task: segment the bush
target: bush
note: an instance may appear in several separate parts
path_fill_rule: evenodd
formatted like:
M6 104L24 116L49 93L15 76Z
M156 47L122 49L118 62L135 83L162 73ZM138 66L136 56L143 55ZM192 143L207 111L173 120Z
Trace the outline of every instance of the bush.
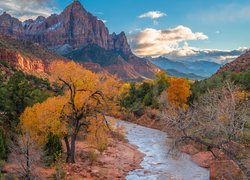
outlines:
M249 91L250 87L250 71L248 70L244 70L244 71L236 73L237 72L233 72L227 71L220 74L217 74L207 79L201 81L197 81L193 84L191 88L192 92L192 96L189 99L189 103L192 104L194 100L198 100L198 98L204 94L209 90L217 89L218 88L222 88L225 84L227 82L232 82L237 85L241 86L242 89L245 90Z
M57 154L59 155L56 155L55 164L56 168L55 166L55 172L56 173L52 174L52 178L56 180L61 180L65 179L66 174L64 170L63 171L62 163L62 159L61 154Z
M156 79L152 80L153 81L148 80L141 83L132 83L130 84L130 88L126 95L121 99L121 107L124 108L130 112L132 112L136 117L140 117L145 113L145 109L148 107L153 108L159 108L159 102L158 100L161 93L166 90L169 86L169 78L165 73L161 72L156 74Z
M50 134L48 138L48 141L44 148L45 156L44 158L45 162L46 165L49 166L57 160L58 155L62 153L63 150L61 141L59 137L55 135Z
M91 164L92 164L97 161L98 154L94 151L90 151L87 153L87 157Z

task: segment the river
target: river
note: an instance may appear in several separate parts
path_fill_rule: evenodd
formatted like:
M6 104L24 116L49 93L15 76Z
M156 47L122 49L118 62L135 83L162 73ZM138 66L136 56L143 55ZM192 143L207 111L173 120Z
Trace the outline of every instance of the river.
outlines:
M169 146L167 142L167 134L158 130L148 128L127 122L123 121L116 122L120 125L124 125L127 133L127 138L130 144L136 145L141 152L145 154L144 159L141 164L142 169L138 169L130 172L126 178L128 180L182 180L209 180L209 171L196 165L196 164L192 162L190 156L185 154L180 153L178 158L168 155Z

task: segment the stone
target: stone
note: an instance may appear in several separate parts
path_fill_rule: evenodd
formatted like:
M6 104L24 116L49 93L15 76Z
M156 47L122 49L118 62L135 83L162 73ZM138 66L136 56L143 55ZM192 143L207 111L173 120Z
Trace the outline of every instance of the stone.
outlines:
M232 180L236 179L241 180L247 179L244 175L242 171L239 168L236 163L231 160L223 160L219 161L214 161L211 163L210 170L210 180L224 180L222 179L228 180L232 179Z
M194 147L195 146L188 144L190 145L185 145L181 147L180 151L187 154L192 155L196 154L200 151Z
M215 158L212 153L208 151L203 151L205 152L200 152L192 156L192 161L199 165L200 166L205 168L209 168L211 163Z

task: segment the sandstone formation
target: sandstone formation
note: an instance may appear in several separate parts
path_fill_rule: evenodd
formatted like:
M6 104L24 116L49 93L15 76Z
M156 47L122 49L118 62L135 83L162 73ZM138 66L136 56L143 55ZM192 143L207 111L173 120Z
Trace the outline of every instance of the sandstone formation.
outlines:
M85 10L85 9L79 1L74 1L73 3L66 7L64 11L59 15L53 14L47 18L40 16L33 20L27 20L22 22L6 13L3 13L0 17L0 32L11 36L19 40L29 41L40 44L59 54L64 55L72 59L82 63L90 62L99 65L113 74L116 74L120 77L126 80L130 80L152 78L159 69L155 66L145 59L137 57L133 54L127 41L127 38L124 32L117 34L116 33L110 34L103 21L100 20ZM98 54L97 49L85 48L86 47L92 47L96 46L101 49L102 54ZM102 58L105 54L109 54L106 58ZM105 62L109 60L109 64L105 66L102 64L108 64ZM75 54L76 51L78 53L72 57L70 55ZM86 56L86 54L91 54L91 56ZM102 59L100 62L98 58ZM97 55L93 57L95 53Z
M204 151L206 152L200 152L192 156L192 161L193 161L200 166L205 168L209 168L211 164L212 161L216 159L215 158L214 156L211 152L207 151Z
M211 163L210 172L210 180L221 180L223 179L228 180L232 179L233 180L237 180L235 179L242 180L247 179L244 175L242 171L239 168L236 163L231 160L223 160L221 161L214 161Z
M192 145L190 144L186 145L185 145L180 148L180 151L187 154L192 155L194 155L198 153L200 151Z
M55 60L65 60L64 58L59 56L52 53L47 49L40 46L36 44L34 44L24 41L18 41L15 39L8 36L2 35L0 33L0 60L2 64L6 64L10 65L11 68L14 68L19 69L25 72L31 73L42 74L46 72L48 67L49 63Z

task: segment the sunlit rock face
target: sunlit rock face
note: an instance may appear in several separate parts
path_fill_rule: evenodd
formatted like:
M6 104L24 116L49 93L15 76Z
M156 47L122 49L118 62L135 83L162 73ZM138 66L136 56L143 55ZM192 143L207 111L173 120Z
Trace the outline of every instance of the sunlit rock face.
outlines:
M17 65L22 69L28 71L34 71L39 73L40 72L45 72L45 66L46 66L44 62L41 60L37 59L33 59L25 57L24 58L21 54L17 54Z
M0 59L1 61L5 61L9 63L12 66L18 69L20 69L26 72L35 72L39 73L41 72L45 72L46 68L46 64L43 60L34 58L27 57L22 55L22 54L16 52L12 52L6 49L1 49L0 47Z

